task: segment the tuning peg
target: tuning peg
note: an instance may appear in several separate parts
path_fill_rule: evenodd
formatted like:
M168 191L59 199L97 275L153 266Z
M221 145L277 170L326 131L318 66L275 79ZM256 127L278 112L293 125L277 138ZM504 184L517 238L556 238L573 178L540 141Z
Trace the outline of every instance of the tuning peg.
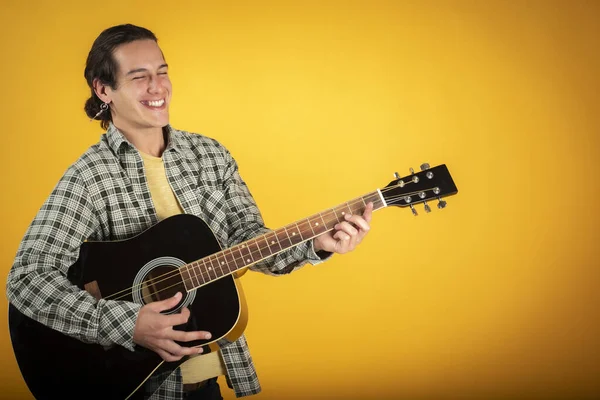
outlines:
M417 210L414 208L413 204L410 204L410 207L412 212L414 216L418 216Z
M431 212L431 208L430 207L427 203L428 202L424 201L424 209L426 212L427 213Z
M438 197L438 202L437 207L440 209L442 209L446 207L447 203L447 202Z
M414 174L414 170L411 166L411 168L409 168L409 170L411 174Z
M401 178L398 172L396 172L395 171L394 176L396 179L400 179Z
M422 163L420 167L421 171L426 171L424 170L430 169L430 164L428 163Z

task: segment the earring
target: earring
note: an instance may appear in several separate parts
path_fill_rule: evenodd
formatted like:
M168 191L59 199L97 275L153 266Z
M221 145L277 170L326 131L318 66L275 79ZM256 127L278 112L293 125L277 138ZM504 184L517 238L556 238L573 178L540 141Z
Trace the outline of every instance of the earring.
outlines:
M108 103L102 103L100 107L100 111L92 118L91 117L90 122L96 119L97 117L108 109Z

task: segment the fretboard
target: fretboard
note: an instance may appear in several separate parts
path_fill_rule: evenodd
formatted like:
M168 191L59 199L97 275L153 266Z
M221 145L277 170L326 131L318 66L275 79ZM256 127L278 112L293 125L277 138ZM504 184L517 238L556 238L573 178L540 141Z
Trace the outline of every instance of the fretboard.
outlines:
M386 207L378 190L319 213L256 237L181 267L179 270L188 292L198 288L210 282L259 262L311 239L334 228L336 224L345 220L345 214L362 214L367 204L372 201L375 210Z

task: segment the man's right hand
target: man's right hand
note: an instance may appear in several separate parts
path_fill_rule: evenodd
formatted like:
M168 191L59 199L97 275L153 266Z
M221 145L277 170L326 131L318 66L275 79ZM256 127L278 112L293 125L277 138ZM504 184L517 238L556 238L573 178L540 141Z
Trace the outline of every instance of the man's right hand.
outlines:
M190 315L190 311L186 308L182 309L181 313L177 314L167 315L161 314L162 311L168 310L176 306L181 299L182 294L178 292L176 295L168 299L147 304L141 308L134 329L133 342L154 351L164 360L170 362L179 360L184 356L202 353L202 347L184 347L179 345L174 341L187 342L204 339L208 339L212 336L209 332L203 331L185 332L172 329L174 326L186 323Z

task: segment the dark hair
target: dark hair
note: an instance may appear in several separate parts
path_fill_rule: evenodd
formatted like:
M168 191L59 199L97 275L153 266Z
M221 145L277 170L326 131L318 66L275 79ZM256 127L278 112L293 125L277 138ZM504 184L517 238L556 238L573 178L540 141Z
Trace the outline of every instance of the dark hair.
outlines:
M113 55L114 51L118 46L138 40L142 40L146 39L158 41L155 35L150 30L130 24L126 24L111 27L105 30L96 38L88 55L84 72L84 76L91 91L91 96L85 103L84 110L89 118L94 118L96 114L100 111L100 107L103 103L94 91L93 81L98 78L102 84L110 87L114 90L117 86L116 77L118 66ZM112 117L110 110L106 110L95 119L100 120L102 129L107 129Z

